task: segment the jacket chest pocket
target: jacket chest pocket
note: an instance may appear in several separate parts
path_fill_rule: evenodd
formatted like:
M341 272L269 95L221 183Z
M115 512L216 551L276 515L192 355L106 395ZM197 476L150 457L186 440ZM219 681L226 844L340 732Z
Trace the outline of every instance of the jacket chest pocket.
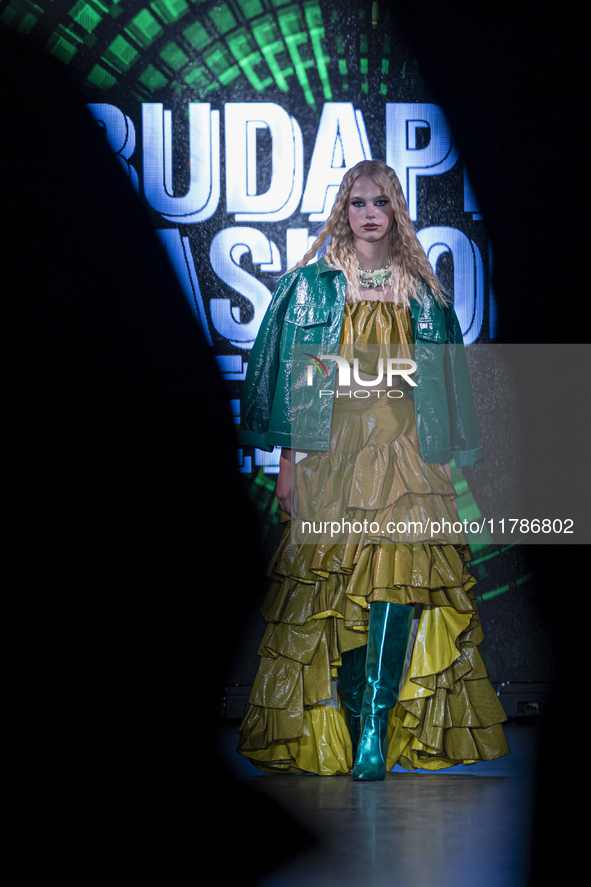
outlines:
M301 328L308 328L318 326L325 326L329 324L331 310L330 306L321 306L305 304L296 304L290 306L287 311L285 317L285 322Z
M422 382L434 382L441 383L444 379L444 362L446 350L446 327L444 322L438 321L418 321L417 326L415 348L415 359L418 365L418 371L413 378L418 385ZM433 391L429 396L433 397Z
M417 321L416 338L423 341L443 344L447 341L447 337L445 323L441 321Z
M292 345L300 343L323 343L326 338L326 331L329 327L331 319L331 307L305 304L296 304L290 306L286 312L283 338L286 348L290 349Z

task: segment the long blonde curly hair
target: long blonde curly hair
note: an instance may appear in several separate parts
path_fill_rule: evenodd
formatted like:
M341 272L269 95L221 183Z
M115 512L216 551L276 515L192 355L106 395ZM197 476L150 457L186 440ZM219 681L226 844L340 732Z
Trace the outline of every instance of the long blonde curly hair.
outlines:
M348 207L350 192L356 180L362 177L368 178L381 188L390 201L394 212L394 223L390 232L390 256L393 262L391 281L394 300L409 307L411 299L422 301L423 282L427 283L436 301L442 305L449 302L416 235L399 180L394 170L380 160L363 160L347 171L343 177L334 205L326 223L315 242L292 270L304 267L330 236L326 257L329 264L343 272L347 279L347 302L353 304L367 297L359 287L357 270L358 262L354 244L354 237L349 221Z

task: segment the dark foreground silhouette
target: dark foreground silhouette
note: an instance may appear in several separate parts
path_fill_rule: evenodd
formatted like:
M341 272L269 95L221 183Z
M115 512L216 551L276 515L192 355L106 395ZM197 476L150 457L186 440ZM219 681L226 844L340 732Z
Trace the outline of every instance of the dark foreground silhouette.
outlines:
M59 65L21 37L1 29L0 76L4 121L0 155L3 232L0 240L2 285L2 569L0 710L2 722L2 830L7 883L147 883L148 877L169 884L193 883L217 864L220 876L250 884L309 841L307 834L271 802L237 783L217 761L214 732L225 672L243 618L262 578L253 518L239 482L227 397L212 356L139 201L82 100ZM262 832L266 837L264 855L255 851Z

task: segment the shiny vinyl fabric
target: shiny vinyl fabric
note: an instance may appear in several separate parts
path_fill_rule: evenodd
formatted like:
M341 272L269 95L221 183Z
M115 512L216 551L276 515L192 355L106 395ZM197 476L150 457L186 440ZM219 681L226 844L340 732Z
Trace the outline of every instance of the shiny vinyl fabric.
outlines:
M346 521L374 525L374 534L349 532L344 562L358 559L351 551L371 541L415 542L425 540L441 543L467 544L452 503L456 493L440 463L425 463L421 457L412 399L406 394L401 399L389 399L384 392L372 391L366 399L337 399L333 409L333 430L328 453L312 453L297 464L298 511L300 522L297 528L297 539L302 542L330 544L330 535L319 535L316 531L320 523ZM432 524L443 529L445 520L445 532L433 532ZM460 532L453 532L454 523Z
M329 452L311 454L297 465L298 496L313 509L380 523L379 534L351 533L345 542L295 543L288 527L268 570L273 580L262 610L268 625L259 650L261 662L241 727L239 750L264 772L340 775L351 771L353 758L344 707L332 692L343 652L366 645L370 605L375 602L423 605L414 646L397 705L389 712L387 769L398 763L407 768L435 769L499 757L509 752L501 724L506 718L478 650L482 632L472 589L475 583L465 564L470 555L464 536L431 538L415 532L404 538L380 533L388 518L399 522L424 518L454 520L453 489L441 465L422 461L410 397L387 401L374 394L362 401L345 399L335 402ZM363 302L350 311L352 340L387 337L390 342L408 342L410 322L390 304ZM342 336L348 336L346 320Z
M292 375L293 347L306 345L308 351L320 348L331 353L338 347L346 308L346 279L343 273L334 269L323 258L312 264L284 275L279 282L252 349L243 390L239 436L241 443L270 451L275 445L304 450L327 451L332 427L333 399L318 396L314 386L308 387L305 373ZM423 285L422 302L412 300L410 311L415 338L416 381L419 385L414 390L415 414L423 458L426 462L447 463L452 456L459 467L475 464L483 458L480 435L470 376L460 326L452 305L442 306L436 302L428 286ZM334 389L335 365L331 360L325 384L330 389Z
M380 602L376 602L371 607L366 660L366 687L361 708L362 731L352 775L353 780L384 780L387 770L389 711L394 708L398 700L400 683L404 674L406 658L411 637L414 607Z
M362 702L366 687L366 646L357 648L341 653L341 664L338 670L338 693L341 703L345 710L346 721L353 749L353 756L355 756L359 741L361 729L361 716Z

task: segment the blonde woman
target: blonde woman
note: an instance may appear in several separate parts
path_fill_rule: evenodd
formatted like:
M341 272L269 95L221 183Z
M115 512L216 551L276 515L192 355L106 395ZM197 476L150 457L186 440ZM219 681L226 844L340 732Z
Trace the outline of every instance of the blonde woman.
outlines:
M478 651L482 634L466 561L470 556L456 513L450 463L467 467L482 458L479 429L458 320L418 241L396 173L381 161L362 161L345 174L328 221L310 251L280 281L252 351L243 395L241 441L268 450L282 446L276 494L287 521L293 517L269 568L272 584L262 610L268 625L260 649L260 667L241 727L239 751L265 772L334 774L351 772L355 780L382 780L394 765L431 770L498 757L509 752L501 723L506 719ZM324 388L291 382L303 352L308 363L322 366ZM396 379L384 372L377 356L390 353L393 348L415 372ZM360 388L336 373L338 360L320 360L321 352L345 357ZM343 527L336 542L326 527ZM307 265L324 245L326 256Z

